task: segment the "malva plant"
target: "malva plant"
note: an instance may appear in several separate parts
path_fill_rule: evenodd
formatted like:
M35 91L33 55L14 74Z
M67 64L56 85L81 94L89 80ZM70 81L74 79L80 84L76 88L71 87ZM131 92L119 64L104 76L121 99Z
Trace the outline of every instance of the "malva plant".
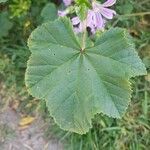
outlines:
M92 121L91 121L95 114L102 113L115 118L121 118L124 114L127 108L131 98L132 89L131 88L130 78L133 77L146 74L146 70L136 51L131 37L125 29L119 28L111 28L108 30L104 29L107 23L116 13L115 11L109 8L116 3L116 0L108 0L102 4L95 0L64 0L64 3L67 9L58 11L59 18L54 21L49 21L43 24L33 31L28 41L28 45L31 52L30 58L28 62L25 78L26 85L28 90L31 95L39 99L45 100L51 116L53 117L55 121L62 129L81 134L85 134L92 126Z

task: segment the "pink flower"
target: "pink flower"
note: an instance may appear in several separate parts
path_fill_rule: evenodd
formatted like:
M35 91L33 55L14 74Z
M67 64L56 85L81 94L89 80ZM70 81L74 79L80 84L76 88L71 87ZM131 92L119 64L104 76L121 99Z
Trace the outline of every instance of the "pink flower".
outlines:
M68 9L64 10L58 10L58 16L64 17L65 16L69 13ZM72 2L74 0L63 0L63 1L65 5L65 6L69 6Z
M113 10L105 7L109 7L116 3L116 0L107 0L105 3L101 4L97 2L94 1L92 4L93 9L91 10L92 12L91 14L92 18L91 16L94 26L98 29L100 29L104 27L106 21L104 20L108 19L112 19L115 14L116 16L116 12Z
M94 1L92 4L93 10L94 12L104 17L108 19L112 19L115 14L116 16L116 12L113 10L106 7L109 7L115 4L116 2L116 0L107 0L105 3L101 4L97 2Z
M65 6L69 6L72 2L74 0L63 0L63 1L65 5Z
M74 27L74 29L75 33L79 33L83 31L83 22L80 22L82 21L78 18L80 17L75 16L77 17L73 17L71 20Z
M88 11L87 20L87 27L90 27L92 33L94 34L95 33L97 29L104 29L104 26L106 21L100 16L92 10L90 10Z
M64 11L58 10L58 16L64 17L65 16L69 13L67 10L62 10Z
M77 16L72 18L71 20L74 27L74 31L77 33L83 32L86 27L89 27L90 28L92 33L95 33L96 29L93 23L92 23L90 11L88 11L88 14L87 19L86 19L83 21L80 20L78 16L77 18Z
M106 19L112 19L113 17L113 16L117 13L113 10L106 7L109 7L115 4L116 2L116 0L107 0L105 3L101 4L97 2L96 1L92 2L92 9L88 11L87 17L84 22L81 22L79 18L80 17L76 17L72 18L72 23L74 27L74 29L76 33L83 32L83 23L86 22L86 27L89 27L90 28L92 33L94 34L98 28L100 30L104 29L106 21Z

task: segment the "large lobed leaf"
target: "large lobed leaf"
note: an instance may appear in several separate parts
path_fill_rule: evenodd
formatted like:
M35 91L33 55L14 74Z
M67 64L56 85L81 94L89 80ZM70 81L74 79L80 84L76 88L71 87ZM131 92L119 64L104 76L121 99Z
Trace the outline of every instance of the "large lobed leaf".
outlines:
M139 58L130 39L130 37L124 29L117 28L111 29L103 33L91 47L86 47L85 51L81 53L81 47L79 39L74 33L70 21L66 18L61 18L53 22L49 22L42 25L35 30L31 35L29 39L28 44L32 54L28 62L26 73L26 85L31 95L37 98L46 100L47 106L50 113L53 117L58 125L63 129L82 134L86 133L91 127L91 120L94 116L96 114L101 112L111 117L120 118L124 113L130 100L131 94L131 90L129 78L139 75L143 75L146 74L146 70L143 64Z

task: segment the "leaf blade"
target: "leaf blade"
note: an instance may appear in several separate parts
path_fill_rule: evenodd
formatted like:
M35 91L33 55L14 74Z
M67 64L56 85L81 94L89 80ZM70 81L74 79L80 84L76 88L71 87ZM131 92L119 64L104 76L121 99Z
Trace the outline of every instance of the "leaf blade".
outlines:
M130 77L137 75L145 74L146 71L142 63L137 55L133 46L124 35L124 29L114 29L106 32L95 42L94 46L85 49L84 53L80 53L80 44L79 39L73 32L72 26L70 22L67 18L61 18L53 22L49 22L41 26L33 32L29 39L29 47L32 53L29 60L25 78L26 80L26 85L32 95L38 98L43 99L46 101L49 112L56 122L62 129L81 134L85 134L92 126L91 120L94 116L96 114L101 112L109 116L117 118L121 118L128 106L131 96L131 86L129 80ZM130 54L134 57L131 60ZM128 58L123 60L124 56Z

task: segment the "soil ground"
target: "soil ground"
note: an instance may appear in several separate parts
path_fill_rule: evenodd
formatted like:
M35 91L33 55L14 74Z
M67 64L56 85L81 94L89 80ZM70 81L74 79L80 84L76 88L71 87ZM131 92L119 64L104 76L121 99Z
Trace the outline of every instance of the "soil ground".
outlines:
M46 124L41 117L36 118L34 121L26 126L22 127L20 127L19 123L21 119L20 113L16 111L8 105L7 105L5 109L3 111L2 108L1 108L0 113L0 150L63 150L63 146L58 140L53 138L49 140L48 140L44 134L44 132L46 129ZM0 92L0 108L2 105L3 101L3 97Z

